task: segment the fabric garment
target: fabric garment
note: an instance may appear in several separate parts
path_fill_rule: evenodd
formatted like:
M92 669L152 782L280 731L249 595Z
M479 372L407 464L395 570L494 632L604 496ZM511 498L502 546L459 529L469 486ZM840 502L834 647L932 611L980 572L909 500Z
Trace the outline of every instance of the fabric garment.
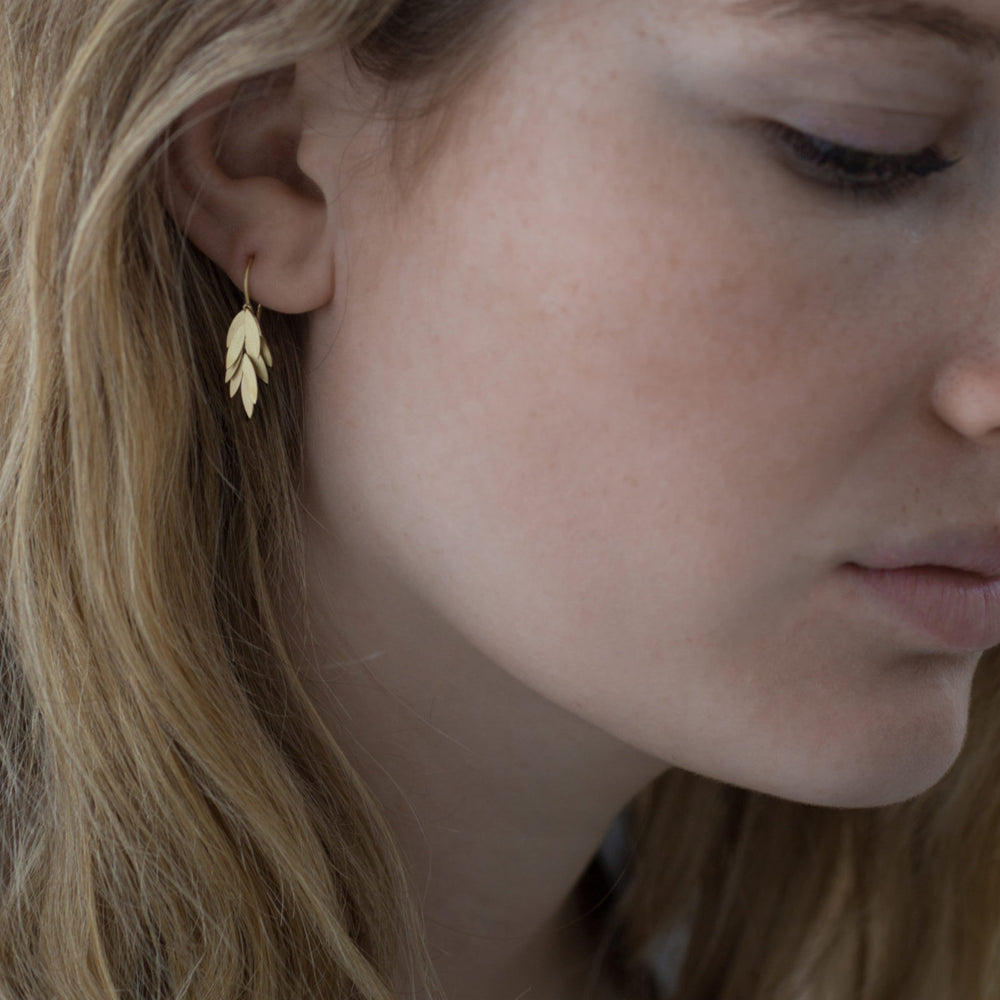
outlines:
M683 924L655 936L643 954L656 985L658 995L667 1000L675 995L683 963L690 938L690 927ZM604 872L609 889L613 892L615 886L624 884L627 874L628 852L627 825L624 813L617 817L607 833L598 853L597 860Z

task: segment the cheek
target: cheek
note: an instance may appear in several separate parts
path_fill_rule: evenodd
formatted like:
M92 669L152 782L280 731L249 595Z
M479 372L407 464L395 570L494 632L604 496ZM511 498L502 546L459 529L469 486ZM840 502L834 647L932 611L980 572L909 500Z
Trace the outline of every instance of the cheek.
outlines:
M649 228L649 196L595 200L597 191L576 183L574 201L544 189L499 229L488 206L513 194L494 183L464 202L447 229L454 236L416 254L401 236L399 253L381 256L370 294L356 284L348 313L309 361L312 443L323 510L361 548L378 553L467 634L505 661L565 692L560 665L586 645L600 662L627 650L648 663L661 661L667 645L740 629L759 615L762 584L778 549L775 540L825 486L813 429L800 416L814 390L806 364L806 315L782 276L781 260L763 265L758 241L715 218L673 210L673 218ZM788 470L805 462L812 474L789 477ZM515 632L526 640L515 656L510 643Z
M550 236L545 245L509 241L440 261L440 276L420 275L400 312L380 317L369 334L379 340L387 329L392 345L361 361L366 370L353 388L382 410L365 414L379 440L364 447L369 456L386 447L399 478L397 498L410 494L425 526L439 520L438 530L526 551L537 578L541 562L578 596L612 549L622 561L644 570L652 544L659 576L683 539L700 550L706 573L767 541L768 526L811 504L841 470L865 428L853 405L858 383L848 376L836 383L844 362L810 332L818 325L780 279L780 261L762 265L759 245L728 231L725 239L686 240L682 253L669 236L705 228L681 216L670 229L645 238L631 214L600 221L591 210L587 230L561 225L566 219L534 220ZM417 287L435 294L422 310ZM358 371L356 358L347 360L343 370Z

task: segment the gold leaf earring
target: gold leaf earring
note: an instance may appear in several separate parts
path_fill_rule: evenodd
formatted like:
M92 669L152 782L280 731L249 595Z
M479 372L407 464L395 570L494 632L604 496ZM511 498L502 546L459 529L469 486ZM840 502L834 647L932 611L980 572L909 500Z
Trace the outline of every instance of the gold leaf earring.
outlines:
M249 273L255 257L251 256L247 263L244 281L245 304L240 312L233 320L228 330L225 381L229 384L230 399L240 390L243 404L248 418L252 418L254 407L258 399L258 379L268 384L268 369L273 366L273 358L263 335L260 324L261 305L254 314L249 295Z

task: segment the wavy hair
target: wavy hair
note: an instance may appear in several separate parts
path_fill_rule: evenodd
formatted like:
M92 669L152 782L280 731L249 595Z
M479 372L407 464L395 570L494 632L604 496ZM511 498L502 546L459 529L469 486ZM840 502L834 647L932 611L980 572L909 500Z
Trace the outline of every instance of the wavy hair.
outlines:
M249 422L220 392L220 335L243 302L237 288L187 240L165 210L157 181L177 120L197 102L218 89L283 71L320 47L342 45L389 96L419 92L424 109L446 97L498 36L505 0L5 0L0 15L0 138L6 151L0 178L0 713L0 999L5 1000L287 1000L291 997L388 1000L401 967L417 989L435 991L434 978L397 849L379 809L305 695L281 615L285 602L304 602L299 514L302 317L272 316L268 334L277 362L266 405ZM649 983L645 958L663 931L680 922L692 928L678 1000L935 1000L1000 994L1000 801L992 782L1000 751L1000 684L993 668L977 678L971 730L962 757L944 781L920 799L885 810L834 810L795 805L674 771L657 781L628 809L632 854L626 885L604 914L606 950L594 960L618 969L630 990Z

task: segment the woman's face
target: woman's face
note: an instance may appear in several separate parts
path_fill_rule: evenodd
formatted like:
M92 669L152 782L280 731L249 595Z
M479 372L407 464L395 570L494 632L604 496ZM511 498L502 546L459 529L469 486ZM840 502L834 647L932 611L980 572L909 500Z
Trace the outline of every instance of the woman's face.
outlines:
M820 19L750 17L723 0L538 0L524 12L488 72L462 95L442 144L403 195L374 160L363 128L352 143L319 129L302 143L299 162L336 177L341 230L335 303L312 316L305 368L310 559L330 592L364 586L374 640L403 647L445 635L593 727L668 764L787 798L830 805L873 805L907 798L932 785L950 766L963 743L976 651L931 635L864 590L848 567L962 528L1000 536L1000 261L1000 179L990 155L1000 137L1000 73L945 41L887 29L881 34ZM916 154L934 145L963 161L880 200L837 188L837 163L810 163L763 123L775 121L829 141L886 154ZM884 194L882 167L848 159L839 173Z

